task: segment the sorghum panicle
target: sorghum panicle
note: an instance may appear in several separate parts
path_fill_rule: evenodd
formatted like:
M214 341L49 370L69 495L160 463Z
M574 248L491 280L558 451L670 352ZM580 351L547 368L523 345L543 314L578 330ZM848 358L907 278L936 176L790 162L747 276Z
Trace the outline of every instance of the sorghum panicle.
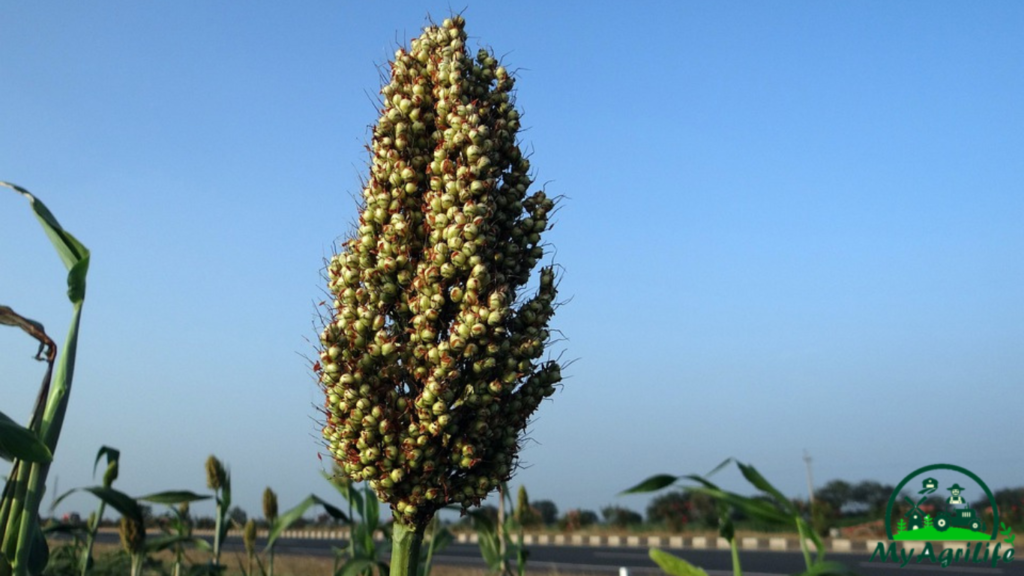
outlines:
M527 192L531 185L530 164L516 141L521 119L514 105L514 78L487 49L470 56L461 15L429 27L390 63L390 81L381 90L383 105L372 138L369 178L364 185L358 229L326 266L333 311L321 333L317 372L326 396L324 438L340 469L353 481L367 481L400 521L420 525L449 502L472 507L511 475L516 465L520 438L532 414L561 380L559 363L543 360L556 294L554 268L542 267L536 294L522 293L544 251L540 240L556 203L542 191Z

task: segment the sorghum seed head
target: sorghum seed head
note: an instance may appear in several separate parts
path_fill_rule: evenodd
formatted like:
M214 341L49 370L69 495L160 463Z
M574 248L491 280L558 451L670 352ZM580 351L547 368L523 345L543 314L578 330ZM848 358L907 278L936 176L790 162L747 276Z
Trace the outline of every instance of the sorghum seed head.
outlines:
M136 520L128 517L122 516L119 525L119 533L121 542L124 550L133 556L143 551L145 542L145 528Z
M268 486L263 493L262 504L264 517L269 524L273 524L276 520L278 515L278 502L276 493Z
M352 481L368 481L380 498L390 504L399 521L417 525L448 503L476 504L507 477L519 447L516 440L550 386L554 371L536 362L543 353L555 293L553 269L542 269L538 293L530 299L523 292L543 251L539 242L555 205L541 192L530 193L530 166L516 139L521 120L512 94L514 80L487 48L468 52L464 18L454 15L396 52L387 83L381 88L382 106L371 144L370 176L365 180L359 224L341 251L329 260L327 277L334 312L319 335L318 378L326 393L324 436L342 474Z
M206 475L208 488L216 491L225 486L227 474L221 462L215 456L210 455L206 462Z

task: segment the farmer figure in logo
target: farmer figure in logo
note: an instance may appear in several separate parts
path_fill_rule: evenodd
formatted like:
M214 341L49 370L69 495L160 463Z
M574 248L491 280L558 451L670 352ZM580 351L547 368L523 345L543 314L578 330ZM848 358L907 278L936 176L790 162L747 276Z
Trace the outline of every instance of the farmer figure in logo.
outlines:
M947 503L952 507L959 506L966 506L966 500L960 495L963 489L958 483L954 483L954 485L948 489L951 491L951 496L947 499Z

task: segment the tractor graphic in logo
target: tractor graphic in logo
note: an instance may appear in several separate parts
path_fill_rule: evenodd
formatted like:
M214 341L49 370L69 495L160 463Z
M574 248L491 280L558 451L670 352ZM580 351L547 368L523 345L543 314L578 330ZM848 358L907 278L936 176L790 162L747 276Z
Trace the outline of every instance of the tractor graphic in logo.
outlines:
M916 503L907 496L902 497L911 507L904 515L907 520L907 528L912 531L927 527L931 527L940 532L945 532L951 527L967 528L975 532L984 531L985 525L976 511L968 506L966 501L962 495L964 489L956 482L950 489L951 495L946 501L947 509L936 514L934 519L926 514L920 507L926 500L927 496L920 498ZM934 492L937 487L935 479L929 478L924 483L925 489L918 494Z
M968 528L974 532L984 531L984 524L974 509L969 507L961 494L964 489L957 483L950 487L951 495L947 500L948 509L935 517L934 526L939 532L945 532L950 526ZM959 509L958 505L966 506Z
M941 532L946 531L950 526L968 528L976 532L984 531L985 526L978 516L975 510L971 508L961 508L940 512L936 517L934 524L935 529Z

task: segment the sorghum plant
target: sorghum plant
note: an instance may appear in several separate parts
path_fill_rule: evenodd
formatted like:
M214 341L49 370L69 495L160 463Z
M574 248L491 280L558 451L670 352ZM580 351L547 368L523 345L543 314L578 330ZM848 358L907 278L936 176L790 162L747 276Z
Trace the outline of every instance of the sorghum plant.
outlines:
M212 552L212 566L219 569L221 567L220 560L223 543L230 527L230 522L228 516L231 500L231 488L230 475L219 460L214 455L210 455L205 464L207 483L208 488L213 490L216 503L214 540Z
M799 535L799 540L807 570L799 576L849 576L853 572L844 564L825 561L825 551L823 542L811 528L808 521L797 507L769 482L752 466L737 462L730 458L715 468L708 476L712 475L734 461L745 479L767 498L751 497L724 490L700 475L677 476L666 474L656 474L621 494L654 492L673 485L677 480L686 479L698 484L687 488L692 492L709 496L715 501L719 515L718 530L720 536L729 542L731 550L734 576L743 576L732 516L738 511L750 518L773 524L795 526ZM656 548L651 548L649 552L651 558L668 574L675 576L706 576L705 572L683 559ZM808 542L815 546L817 554L812 558Z
M430 27L394 56L372 140L369 178L364 184L358 228L327 265L327 281L334 305L320 336L319 361L314 366L326 395L324 437L337 466L353 481L367 481L382 501L390 505L395 521L392 574L413 574L423 531L437 510L450 504L472 507L510 477L516 465L520 438L532 414L561 380L561 366L555 360L540 361L550 337L548 325L554 311L556 288L554 267L541 268L536 293L525 294L534 267L545 253L540 241L556 203L542 191L531 192L530 164L516 140L521 118L514 105L514 78L487 49L468 54L464 18L455 16Z
M131 557L131 576L139 576L141 573L142 564L145 558L145 529L143 523L137 519L127 516L123 516L120 520L119 529L119 533L122 546L125 551Z
M9 188L25 197L68 271L67 280L67 295L73 306L72 317L63 351L58 357L55 344L46 334L41 324L17 314L9 307L0 305L0 324L19 327L39 342L37 360L45 360L48 364L28 426L21 427L0 411L0 457L13 462L0 499L0 574L20 576L41 572L46 565L45 538L39 526L39 509L52 459L60 436L69 400L73 379L81 314L85 296L86 280L90 259L90 251L71 234L63 229L45 205L26 190L9 182L0 182L0 186Z
M263 514L268 526L268 530L272 528L276 522L278 517L278 502L276 493L270 487L266 487L262 499ZM268 576L274 576L274 548L272 545L268 547L267 555L268 571Z
M254 575L253 566L256 556L257 525L255 519L249 519L245 524L243 528L243 544L246 552L247 560L247 566L246 575L250 576Z

